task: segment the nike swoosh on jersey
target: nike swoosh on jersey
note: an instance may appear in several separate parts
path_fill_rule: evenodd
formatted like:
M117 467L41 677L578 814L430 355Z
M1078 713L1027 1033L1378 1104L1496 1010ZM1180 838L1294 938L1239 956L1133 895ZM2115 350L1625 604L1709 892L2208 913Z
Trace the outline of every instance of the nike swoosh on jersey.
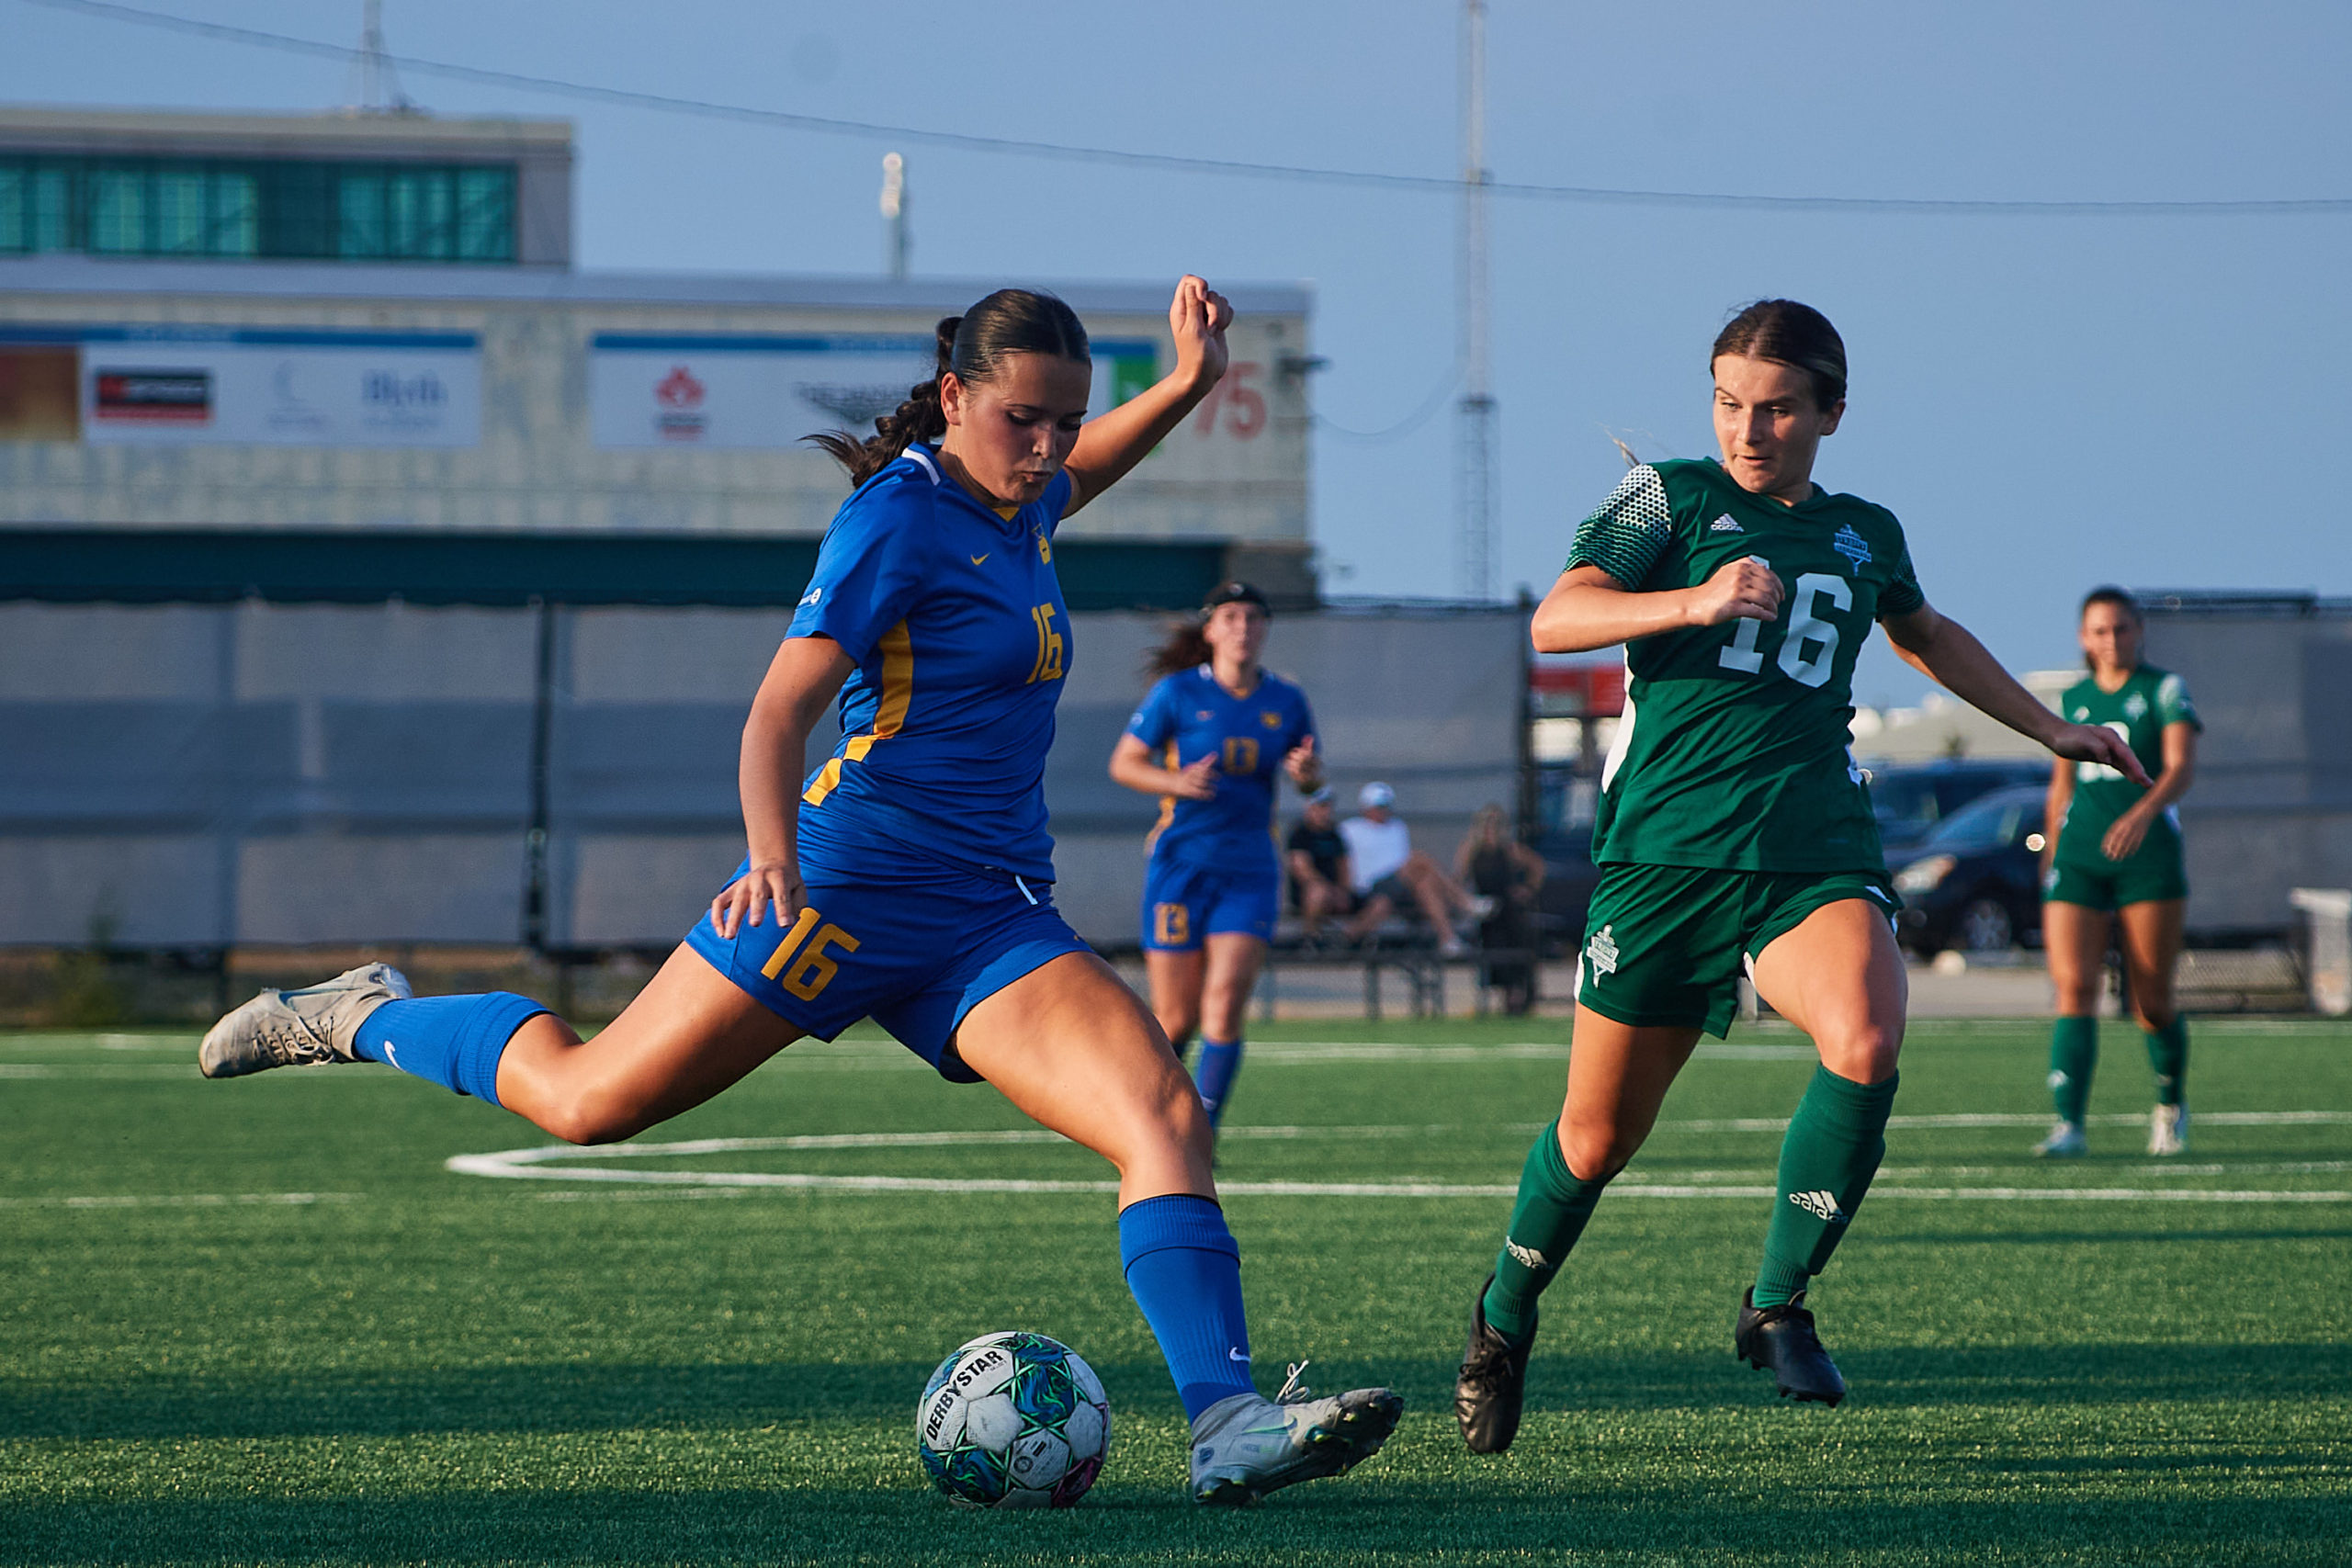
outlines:
M982 565L992 552L968 558L975 566Z

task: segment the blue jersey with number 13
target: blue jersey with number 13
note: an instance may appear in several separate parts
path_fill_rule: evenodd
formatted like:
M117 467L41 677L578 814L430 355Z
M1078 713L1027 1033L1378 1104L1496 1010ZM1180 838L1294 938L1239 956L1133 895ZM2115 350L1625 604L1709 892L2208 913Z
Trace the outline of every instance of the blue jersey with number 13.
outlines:
M1155 858L1172 858L1192 865L1242 874L1274 874L1280 861L1272 835L1272 812L1285 755L1316 730L1306 695L1295 684L1264 672L1254 691L1238 697L1217 683L1206 665L1166 677L1155 685L1126 729L1153 749L1162 765L1178 769L1209 756L1219 758L1216 795L1204 802L1166 796L1153 842Z

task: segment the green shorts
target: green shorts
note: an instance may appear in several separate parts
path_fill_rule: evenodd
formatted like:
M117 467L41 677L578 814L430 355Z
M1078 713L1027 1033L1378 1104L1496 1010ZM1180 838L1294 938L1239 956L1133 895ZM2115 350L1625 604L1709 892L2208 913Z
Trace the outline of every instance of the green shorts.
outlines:
M2109 862L2094 866L2055 861L2042 879L2043 902L2065 903L2109 912L2131 904L2185 899L2188 891L2181 858L2177 852L2150 855L2143 850L2121 862Z
M1586 944L1579 958L1575 993L1580 1005L1629 1026L1693 1027L1722 1038L1737 1011L1737 980L1757 954L1823 906L1849 899L1869 901L1891 920L1903 906L1884 872L1771 873L1634 864L1604 864L1589 908Z

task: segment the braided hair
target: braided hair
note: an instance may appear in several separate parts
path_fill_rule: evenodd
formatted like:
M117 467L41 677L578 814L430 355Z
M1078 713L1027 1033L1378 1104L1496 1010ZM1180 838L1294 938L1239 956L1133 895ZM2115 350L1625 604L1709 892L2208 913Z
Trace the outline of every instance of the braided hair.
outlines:
M804 438L826 451L847 469L854 486L861 485L901 456L911 443L937 443L948 430L941 401L941 379L952 371L965 386L982 385L995 377L1006 356L1024 353L1048 354L1082 364L1091 363L1086 331L1068 304L1047 293L1003 288L980 300L962 315L941 319L935 330L935 371L930 381L914 386L895 412L875 420L876 435L861 438L847 431L824 432Z

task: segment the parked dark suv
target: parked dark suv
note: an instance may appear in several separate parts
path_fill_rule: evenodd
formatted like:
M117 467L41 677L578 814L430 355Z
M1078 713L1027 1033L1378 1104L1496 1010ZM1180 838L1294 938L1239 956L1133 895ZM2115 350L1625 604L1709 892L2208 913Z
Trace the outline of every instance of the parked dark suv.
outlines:
M1897 922L1901 942L1923 955L1955 947L1967 952L1995 952L2023 944L2039 945L2041 935L2040 863L2047 788L2041 784L2017 784L1984 794L1938 823L1905 864L1894 868L1894 884L1905 905Z
M2047 761L1960 759L1926 763L1885 765L1871 769L1869 790L1889 871L1899 871L1919 856L1921 843L1939 824L1971 801L2002 786L2048 783L2051 764Z

